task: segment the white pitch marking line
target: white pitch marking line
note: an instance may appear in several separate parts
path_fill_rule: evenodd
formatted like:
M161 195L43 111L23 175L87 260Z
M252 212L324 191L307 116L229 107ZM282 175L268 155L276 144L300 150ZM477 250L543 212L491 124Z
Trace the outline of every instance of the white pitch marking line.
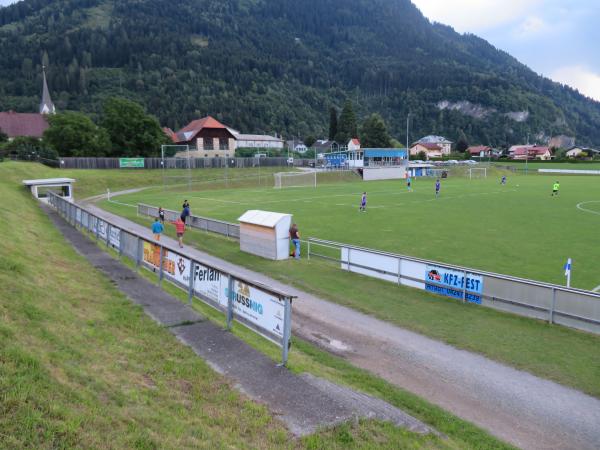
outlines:
M597 286L597 287L592 290L592 292L600 292L600 285Z
M588 209L583 207L583 205L589 204L592 203L600 203L600 201L586 201L584 202L580 202L580 203L576 205L577 209L581 210L581 211L597 215L600 215L600 212Z

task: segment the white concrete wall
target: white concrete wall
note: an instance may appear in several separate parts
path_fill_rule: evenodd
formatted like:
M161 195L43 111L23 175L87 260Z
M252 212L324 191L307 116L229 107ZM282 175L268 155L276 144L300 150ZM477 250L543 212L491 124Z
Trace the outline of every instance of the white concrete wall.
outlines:
M363 180L366 181L378 180L397 179L404 179L406 175L406 167L363 167Z

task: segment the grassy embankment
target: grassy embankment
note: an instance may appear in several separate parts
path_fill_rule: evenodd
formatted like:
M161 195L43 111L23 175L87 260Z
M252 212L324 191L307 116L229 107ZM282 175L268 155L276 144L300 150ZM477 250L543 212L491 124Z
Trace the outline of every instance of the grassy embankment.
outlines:
M154 323L68 245L19 183L21 176L12 164L0 164L0 196L3 200L4 215L0 227L0 281L2 288L0 301L0 448L259 448L339 448L381 445L388 448L413 447L449 448L453 442L415 435L382 423L368 421L338 427L301 440L292 439L286 430L266 409L241 395L188 348L183 346L166 330Z

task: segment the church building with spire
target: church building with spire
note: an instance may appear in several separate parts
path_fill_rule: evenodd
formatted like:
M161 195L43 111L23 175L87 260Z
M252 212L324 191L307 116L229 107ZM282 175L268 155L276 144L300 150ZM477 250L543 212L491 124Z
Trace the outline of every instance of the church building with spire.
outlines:
M49 92L45 71L45 67L42 67L43 77L42 96L38 113L19 113L12 111L0 112L0 131L8 135L9 140L19 137L31 137L39 139L42 138L44 132L49 126L47 119L47 115L56 113L56 109Z

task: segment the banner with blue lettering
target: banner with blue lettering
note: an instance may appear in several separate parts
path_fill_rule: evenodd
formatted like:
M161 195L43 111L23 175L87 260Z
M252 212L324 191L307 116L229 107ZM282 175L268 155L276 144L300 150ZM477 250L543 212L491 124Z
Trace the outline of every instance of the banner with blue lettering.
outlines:
M467 272L466 277L464 272L427 264L425 276L425 289L430 292L454 298L463 299L463 289L466 288L465 296L465 300L472 303L481 304L481 298L483 291L483 276Z

